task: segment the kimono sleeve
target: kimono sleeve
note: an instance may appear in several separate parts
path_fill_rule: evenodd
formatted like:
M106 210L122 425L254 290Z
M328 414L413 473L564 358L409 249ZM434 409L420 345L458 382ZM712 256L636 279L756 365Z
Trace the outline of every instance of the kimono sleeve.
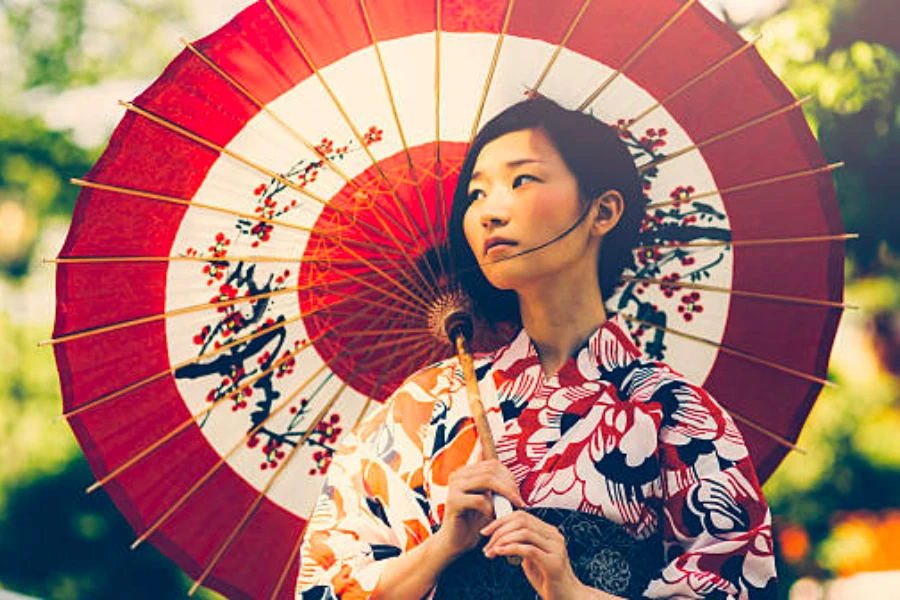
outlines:
M666 564L657 579L652 580L644 594L649 598L686 598L747 599L776 598L776 579L770 512L761 491L752 462L742 437L732 419L704 389L685 382L670 382L656 392L664 411L659 431L659 451L663 489L663 536Z
M429 424L434 399L420 386L410 379L371 418L367 418L337 451L329 468L327 480L308 525L301 548L296 598L305 600L340 598L358 600L370 596L387 561L413 548L430 536L432 532L423 480L423 440Z

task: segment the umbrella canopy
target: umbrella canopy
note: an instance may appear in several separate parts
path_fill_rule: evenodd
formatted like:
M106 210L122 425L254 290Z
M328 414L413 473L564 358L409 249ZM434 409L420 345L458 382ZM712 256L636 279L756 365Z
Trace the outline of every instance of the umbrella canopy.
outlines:
M433 333L453 288L442 251L453 190L466 147L481 123L516 101L537 93L615 125L638 163L650 201L633 268L606 307L625 316L641 349L704 386L737 418L763 481L791 448L822 385L841 309L844 238L829 171L795 99L747 43L693 0L559 0L550 11L541 0L377 0L294 2L268 0L254 3L223 28L186 48L148 89L133 101L95 168L85 177L69 235L58 261L55 348L64 398L64 412L102 484L143 539L149 539L198 581L232 597L289 597L296 577L300 539L339 439L420 366L453 354L453 348Z

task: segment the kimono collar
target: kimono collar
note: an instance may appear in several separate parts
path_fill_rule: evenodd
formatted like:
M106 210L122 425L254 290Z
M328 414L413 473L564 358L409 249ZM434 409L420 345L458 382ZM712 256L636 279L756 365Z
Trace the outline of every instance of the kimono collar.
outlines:
M588 380L595 380L603 378L603 374L627 365L641 357L641 353L628 330L624 317L618 314L614 314L595 330L575 353L575 358L567 361L559 371L558 376L566 377L569 370L576 367L580 376ZM507 345L498 350L494 367L506 370L515 362L522 361L526 364L539 363L539 357L535 345L523 327L515 338Z

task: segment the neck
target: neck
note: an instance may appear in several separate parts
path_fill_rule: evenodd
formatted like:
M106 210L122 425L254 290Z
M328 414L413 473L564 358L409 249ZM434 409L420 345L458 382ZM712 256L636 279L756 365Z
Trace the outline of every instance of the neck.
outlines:
M596 277L568 282L556 280L549 284L535 286L531 289L518 291L520 311L524 328L537 349L544 373L548 376L555 374L576 351L607 318Z

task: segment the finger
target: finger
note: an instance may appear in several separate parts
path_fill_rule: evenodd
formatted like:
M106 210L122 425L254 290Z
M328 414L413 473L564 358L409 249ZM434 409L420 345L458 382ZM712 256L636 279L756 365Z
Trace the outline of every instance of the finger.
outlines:
M462 494L456 498L454 505L458 512L469 511L480 513L487 520L493 519L493 507L492 503L488 497L482 494Z
M499 547L513 543L530 544L549 554L560 555L564 555L566 552L565 544L560 540L551 539L539 532L532 529L516 529L514 530L501 530L494 534L485 547L485 551L492 551Z
M524 507L525 503L510 471L497 461L485 461L476 468L468 469L460 469L451 476L450 485L458 488L467 493L479 493L489 491L505 496L515 507Z
M543 566L545 561L552 557L552 555L531 544L525 543L511 543L506 545L500 546L491 551L489 558L500 556L518 556L525 560L531 561Z

